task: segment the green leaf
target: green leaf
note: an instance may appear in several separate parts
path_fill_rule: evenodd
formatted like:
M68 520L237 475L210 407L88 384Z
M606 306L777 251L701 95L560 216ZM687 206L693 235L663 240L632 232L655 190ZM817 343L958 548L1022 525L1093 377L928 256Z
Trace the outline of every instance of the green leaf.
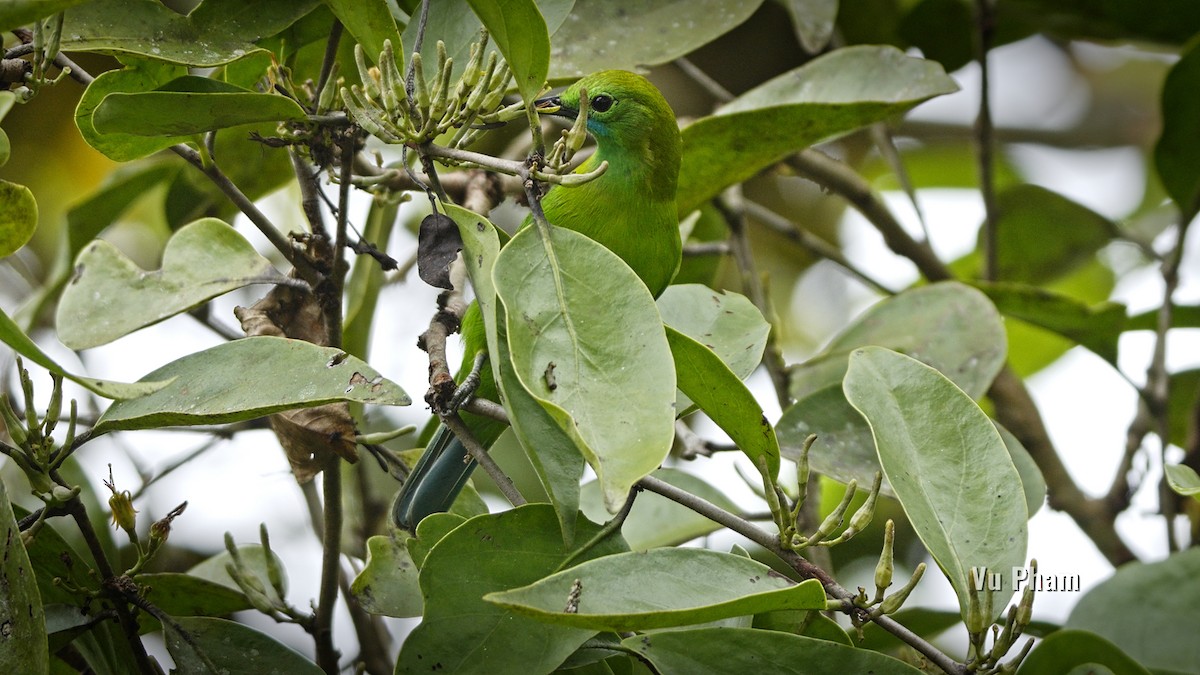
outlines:
M337 18L362 46L366 56L372 61L378 62L385 41L390 40L401 71L403 73L404 55L401 37L394 18L386 0L323 0Z
M644 491L637 498L630 512L622 524L621 532L632 550L643 551L662 546L675 546L719 530L722 526L673 501L655 493ZM650 475L704 499L730 512L738 512L738 508L724 493L694 475L677 469L661 468ZM601 523L610 517L604 507L598 482L592 480L582 486L580 496L580 509L589 519Z
M899 35L907 42L920 49L923 56L940 62L949 73L957 70L974 59L973 22L972 10L968 4L954 0L921 0L906 13L898 26Z
M785 5L789 11L796 34L804 51L810 54L820 54L828 43L833 33L835 21L837 17L839 0L788 0Z
M355 598L364 610L370 613L402 618L420 616L423 608L416 567L408 550L407 542L394 536L378 535L367 539L367 559L364 568L355 578L351 586L351 590Z
M909 290L879 302L843 331L816 357L790 369L790 394L797 402L785 410L776 427L783 454L796 460L807 436L814 433L819 437L811 449L810 460L812 468L844 483L856 478L860 485L869 485L879 467L869 428L845 398L842 388L849 352L862 346L877 345L904 353L938 369L974 399L983 396L1005 361L1006 341L1003 321L992 303L980 291L956 282L943 282ZM893 494L885 481L884 493Z
M1175 464L1165 466L1166 477L1171 488L1178 494L1192 497L1200 501L1200 475L1188 465Z
M616 632L681 626L782 609L824 609L826 596L819 581L812 580L799 584L746 557L704 549L662 548L598 558L567 569L523 587L483 596L488 601L553 624ZM566 609L564 599L577 596L579 602Z
M137 93L114 92L105 96L93 113L92 123L97 132L103 134L125 134L137 136L170 137L186 136L253 123L305 120L307 114L294 100L278 94L257 93L207 78L186 76L167 83L157 90Z
M939 372L911 358L880 347L865 347L852 353L844 384L847 399L867 420L871 426L881 466L918 535L954 587L964 617L967 611L969 593L968 572L975 567L977 579L984 579L978 568L1001 574L1006 580L1012 568L1025 563L1028 515L1020 478L995 426L970 397ZM997 595L994 606L1004 607L1006 595Z
M523 100L530 102L537 98L545 85L549 66L550 42L546 24L534 0L468 0L471 8L487 29L512 71L516 86Z
M173 573L138 574L135 581L147 590L149 599L159 609L172 616L221 616L252 608L251 604L243 594L224 585L189 574ZM143 620L142 631L147 632L158 628Z
M1003 441L1011 459L1021 479L1028 514L1031 518L1044 504L1047 494L1047 486L1043 475L1036 462L1016 437L1006 429L993 421Z
M240 339L183 357L148 374L142 381L170 380L169 384L147 396L115 402L101 416L93 430L98 434L114 431L205 424L222 424L251 419L286 410L341 401L387 405L408 405L411 401L399 386L384 378L364 362L339 350L296 340L265 336Z
M1200 549L1192 548L1171 555L1164 560L1151 563L1131 562L1117 569L1111 578L1094 587L1077 602L1065 624L1065 628L1090 631L1108 640L1147 668L1195 673L1200 662L1200 645L1191 629L1200 619L1200 605L1197 601L1196 581L1200 576Z
M28 242L36 229L38 221L38 207L31 190L27 187L4 180L0 180L0 258L13 254Z
M125 162L145 156L190 139L185 136L166 138L123 133L103 134L97 131L93 123L93 115L105 97L114 93L128 93L149 92L186 72L183 68L135 59L132 64L124 69L104 72L88 85L76 108L75 121L84 140L92 147L114 161Z
M702 344L716 354L738 379L746 379L760 363L771 328L759 310L745 296L728 291L715 291L701 284L674 284L667 287L656 302L664 324ZM691 401L681 392L677 394L676 408L677 415L683 416L691 405Z
M48 672L48 642L42 602L37 583L36 570L32 566L2 481L0 481L0 625L3 629L0 635L4 645L0 652L0 672L37 674Z
M674 435L675 370L661 320L653 299L638 277L613 253L585 236L565 228L552 228L544 242L536 227L524 228L501 250L493 275L498 295L504 304L512 364L520 381L564 432L576 438L601 483L607 508L615 514L633 485L658 467L669 452Z
M82 376L67 372L40 349L12 320L4 311L0 308L0 342L6 344L19 354L48 370L73 381L102 397L113 399L126 399L143 396L155 392L167 384L166 382L145 380L137 383L123 383Z
M176 176L181 168L177 164L149 160L119 167L106 176L102 186L86 198L72 206L67 214L68 259L73 260L80 251L132 205L160 184Z
M556 32L551 24L552 44L550 77L554 80L576 79L592 72L605 69L642 70L647 66L663 64L689 53L744 22L761 4L761 0L626 0L622 2L578 2L565 23Z
M56 323L60 340L71 349L85 349L101 345L200 305L215 297L250 284L282 280L283 276L232 227L215 218L205 218L183 227L169 240L164 251L161 270L146 273L110 243L98 239L85 248L75 263L74 276L64 290L59 304Z
M768 672L774 675L841 675L845 673L870 673L874 675L917 675L921 671L889 656L828 641L774 631L737 628L699 628L688 630L666 631L626 638L622 644L652 663L656 672L696 675L724 675L730 673L745 673Z
M674 359L679 388L703 410L714 423L723 430L746 455L765 478L777 478L780 462L780 448L774 430L752 393L718 356L702 344L668 326L666 330L667 338Z
M549 504L529 504L501 513L478 516L463 523L440 540L426 556L421 569L420 584L426 607L422 623L408 636L400 651L396 672L423 672L435 667L441 672L485 672L496 675L551 672L595 631L546 624L482 600L486 594L529 584L555 571L561 565L577 556L581 561L626 550L620 537L607 537L582 553L563 546L556 514ZM598 534L601 528L581 517L576 526L577 538L585 542Z
M12 29L20 27L40 19L51 16L72 6L80 4L88 0L8 0L0 5L0 30L7 32Z
M577 437L565 432L521 382L513 367L508 344L507 329L493 283L493 270L500 251L499 231L486 219L473 212L451 205L444 205L445 211L457 224L464 243L463 255L485 326L490 363L515 435L529 459L558 514L564 541L572 542L579 501L579 483L584 471L584 454Z
M728 186L747 179L791 153L903 113L929 98L958 90L938 63L908 56L893 47L857 46L835 50L749 91L717 111L682 130L683 152L677 195L678 212L686 214Z
M1155 166L1166 190L1182 213L1184 222L1191 220L1200 208L1200 170L1196 165L1195 158L1200 155L1200 142L1195 133L1194 121L1200 117L1200 41L1192 45L1170 69L1163 84L1162 97L1162 132L1154 150Z
M1064 673L1111 673L1115 675L1151 675L1148 670L1111 642L1096 634L1080 630L1060 630L1043 639L1021 664L1018 675L1060 675ZM1080 666L1088 666L1083 671L1076 671Z
M320 675L324 672L310 660L261 632L239 623L222 619L201 617L177 617L174 624L164 624L165 643L179 673L222 673L226 675Z
M437 62L435 46L439 40L444 43L448 56L454 60L453 77L461 75L469 59L469 45L478 40L482 23L470 5L470 0L440 0L430 4L424 40L422 45L423 63L426 78L431 80L435 77ZM537 5L549 34L553 34L566 19L576 0L540 0ZM419 5L401 36L410 49L416 44L419 10ZM485 54L483 60L485 64L489 57ZM514 30L510 27L505 30Z
M232 62L258 49L255 44L259 39L276 34L319 5L319 0L264 0L248 3L238 0L205 0L185 17L154 0L92 0L67 10L62 31L62 49L69 51L95 51L123 54L133 54L187 66L210 67Z
M1125 306L1117 303L1105 302L1091 306L1066 295L1036 286L1014 283L981 283L977 284L1002 313L1057 333L1086 347L1115 367L1117 363L1119 337L1127 322Z
M962 619L957 612L930 609L921 607L903 608L892 616L896 621L918 635L930 641L953 627L961 624ZM862 639L856 643L860 648L883 652L889 652L903 647L905 643L873 622L863 626Z

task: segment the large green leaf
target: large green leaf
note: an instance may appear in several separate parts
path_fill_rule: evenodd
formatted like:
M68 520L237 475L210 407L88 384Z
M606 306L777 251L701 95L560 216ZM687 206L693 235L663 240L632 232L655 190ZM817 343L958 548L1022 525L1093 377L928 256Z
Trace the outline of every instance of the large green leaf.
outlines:
M1194 159L1200 154L1200 140L1195 133L1195 120L1200 117L1200 43L1194 43L1171 68L1163 85L1162 98L1162 131L1154 152L1156 168L1165 188L1187 220L1191 219L1200 207L1200 172Z
M0 481L0 625L3 629L0 635L3 646L0 650L0 672L40 674L48 672L48 642L42 600L39 592L35 570L32 566L2 481Z
M682 548L660 548L647 551L607 556L577 565L523 587L487 594L485 600L553 624L617 632L697 624L776 610L825 609L825 593L819 581L812 580L799 584L746 557L704 549ZM567 597L577 598L577 603L563 603Z
M1128 322L1125 306L1117 303L1107 302L1091 306L1069 296L1040 287L1016 283L977 284L1002 313L1052 331L1086 347L1115 367L1117 363L1119 336Z
M557 33L551 25L552 43L550 78L556 80L575 79L595 71L607 69L640 70L646 66L666 63L686 54L722 35L748 19L761 4L761 0L629 0L618 2L602 0L579 0Z
M555 511L547 504L530 504L504 512L471 518L441 539L426 556L421 566L420 583L425 602L424 620L407 638L400 651L396 672L424 672L435 667L441 672L485 672L497 675L552 671L595 631L546 624L482 600L486 594L526 585L550 574L578 553L578 562L627 550L619 536L606 538L583 552L564 547ZM576 526L578 540L585 541L597 535L600 527L581 518Z
M780 448L775 432L752 393L718 356L706 346L668 326L666 332L675 366L680 390L699 406L717 426L721 428L764 476L773 480L777 477L780 464Z
M218 219L206 218L182 227L166 244L161 270L145 272L107 241L97 240L84 249L75 265L75 275L65 289L59 304L56 324L60 341L72 349L84 349L98 346L202 304L212 298L249 284L283 280L283 276L234 229Z
M194 575L177 573L154 573L137 575L136 580L156 607L173 616L223 616L238 611L253 609L251 603L240 591ZM157 623L143 621L142 632L158 629Z
M166 138L123 133L103 134L96 129L93 122L94 113L105 97L114 93L149 92L186 72L183 68L139 59L132 59L125 69L104 72L88 85L76 108L75 121L82 137L89 145L114 161L124 162L148 155L189 139L185 136Z
M224 128L256 123L303 120L307 114L296 101L278 94L254 92L209 78L186 76L168 82L152 91L131 93L116 91L105 96L92 114L92 124L98 133L158 137L188 136Z
M723 527L690 509L656 493L643 491L638 496L630 512L622 524L621 532L632 550L642 551L661 546L675 546L708 534ZM736 512L740 509L721 491L692 474L676 469L662 468L652 473L654 477L702 498L730 512ZM600 523L609 517L604 506L598 482L592 480L582 486L580 496L580 510L590 519Z
M1108 640L1146 667L1190 673L1200 673L1200 645L1191 629L1200 621L1200 549L1193 548L1170 555L1166 560L1150 563L1133 562L1118 568L1111 578L1092 589L1078 601L1065 624L1066 628L1090 631Z
M865 417L871 427L881 466L918 535L950 581L958 597L961 610L966 617L970 594L969 572L974 568L976 580L985 578L979 568L1009 578L1012 569L1025 563L1028 513L1020 477L993 423L971 398L938 371L914 359L880 347L865 347L852 353L844 383L847 400ZM1007 597L1002 593L996 597L995 607L1003 607Z
M892 47L857 46L835 50L748 92L717 111L682 130L683 152L677 196L678 212L686 214L728 186L743 181L791 153L870 124L899 115L931 97L956 91L958 87L937 63L909 56Z
M94 428L97 434L115 431L201 424L222 424L251 419L290 409L316 406L337 401L407 406L411 401L399 386L384 378L364 362L339 350L296 340L266 336L240 339L183 357L148 374L143 381L171 381L166 386L147 396L115 402L101 416Z
M810 433L818 436L810 451L811 467L844 483L856 478L860 485L870 484L879 466L869 428L846 400L841 387L850 351L863 346L876 345L899 351L938 369L971 397L977 399L985 393L1004 362L1006 347L1004 324L992 303L978 290L956 282L943 282L909 290L877 303L837 336L820 354L790 370L790 393L797 402L784 411L776 428L784 456L796 458ZM891 495L890 486L885 484L884 491Z
M221 673L227 675L320 675L324 672L310 660L262 632L236 622L223 619L202 617L178 617L173 624L164 625L164 640L179 673Z
M1022 663L1017 675L1076 675L1108 673L1115 675L1152 675L1148 670L1111 642L1096 634L1085 631L1068 629L1057 631L1041 641Z
M535 100L545 86L549 65L550 42L546 24L534 0L468 0L471 8L488 30L513 73L515 84L523 99L528 102Z
M95 51L133 54L188 66L216 66L234 61L257 49L255 42L282 30L317 6L320 0L266 0L250 3L239 0L205 0L185 17L154 0L92 0L67 10L62 31L62 49L70 51Z
M403 72L404 57L400 34L387 0L323 0L337 18L363 48L366 56L372 61L377 62L383 50L384 42L390 40L398 64Z
M124 383L98 379L71 373L64 369L37 346L12 320L4 311L0 308L0 341L7 345L17 353L48 370L73 381L102 397L113 399L127 399L147 395L165 386L166 382L145 380L137 383Z
M80 4L88 0L8 0L0 5L0 30L7 31L33 22L42 18L51 16L74 5Z
M602 485L606 505L612 513L620 507L632 485L658 467L669 452L674 436L675 371L662 321L650 293L627 265L605 247L570 229L551 228L545 241L536 227L524 228L501 250L493 275L498 295L503 302L512 364L521 382L563 431L576 438Z
M0 258L8 256L14 253L28 242L36 229L38 221L38 207L32 192L28 187L0 179Z
M697 628L689 630L665 631L628 637L623 644L654 665L656 672L695 675L725 675L729 673L771 673L775 675L842 675L846 673L870 673L874 675L915 675L922 672L890 656L833 642L774 631L739 628Z
M508 344L507 329L493 283L492 274L500 249L499 231L489 221L475 213L452 205L445 205L446 213L455 220L463 241L463 256L485 327L491 366L514 432L520 442L558 514L564 541L572 541L579 501L579 482L584 470L584 453L577 436L565 432L522 383L514 368Z

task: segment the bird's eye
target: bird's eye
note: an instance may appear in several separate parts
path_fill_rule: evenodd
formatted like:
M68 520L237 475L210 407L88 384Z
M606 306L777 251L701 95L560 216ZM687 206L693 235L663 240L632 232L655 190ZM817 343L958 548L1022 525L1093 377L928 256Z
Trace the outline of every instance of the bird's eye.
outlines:
M592 109L602 113L607 111L611 108L615 101L611 96L601 94L591 98L590 104Z

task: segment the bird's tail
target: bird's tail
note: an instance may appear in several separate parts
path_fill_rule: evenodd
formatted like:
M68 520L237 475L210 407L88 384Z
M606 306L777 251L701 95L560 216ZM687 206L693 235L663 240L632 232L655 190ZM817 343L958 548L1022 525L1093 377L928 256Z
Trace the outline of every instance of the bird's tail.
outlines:
M423 518L433 513L447 511L465 485L476 465L464 446L446 426L439 425L403 486L393 506L392 515L394 523L401 528L412 531Z

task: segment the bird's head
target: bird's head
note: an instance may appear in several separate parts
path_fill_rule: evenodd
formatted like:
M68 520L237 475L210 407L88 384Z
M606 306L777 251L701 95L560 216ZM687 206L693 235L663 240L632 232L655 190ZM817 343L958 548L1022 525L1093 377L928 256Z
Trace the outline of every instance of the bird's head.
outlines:
M581 92L586 91L588 102L587 128L603 149L609 142L632 149L643 147L649 140L678 145L678 131L673 111L657 88L642 76L622 70L607 70L592 74L576 82L559 95L540 99L534 103L538 112L573 119L579 115Z

